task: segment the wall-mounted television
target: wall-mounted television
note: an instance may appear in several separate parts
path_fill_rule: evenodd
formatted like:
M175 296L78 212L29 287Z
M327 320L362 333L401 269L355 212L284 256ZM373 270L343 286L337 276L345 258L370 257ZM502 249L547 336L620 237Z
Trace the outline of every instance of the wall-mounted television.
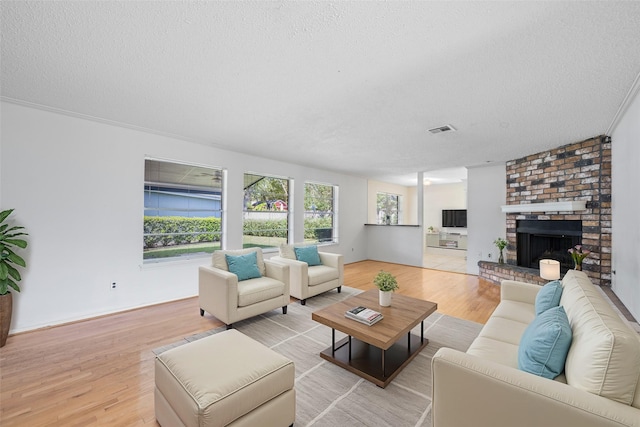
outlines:
M442 227L456 227L467 228L467 209L450 209L448 210L442 210Z

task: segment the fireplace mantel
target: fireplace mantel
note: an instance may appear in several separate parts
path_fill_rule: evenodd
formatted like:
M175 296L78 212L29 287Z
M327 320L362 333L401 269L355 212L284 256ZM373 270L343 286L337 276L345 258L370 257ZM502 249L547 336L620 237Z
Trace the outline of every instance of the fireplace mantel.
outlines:
M586 210L586 201L582 200L576 201L564 201L540 203L528 203L501 206L502 213L512 213L535 212L569 212Z

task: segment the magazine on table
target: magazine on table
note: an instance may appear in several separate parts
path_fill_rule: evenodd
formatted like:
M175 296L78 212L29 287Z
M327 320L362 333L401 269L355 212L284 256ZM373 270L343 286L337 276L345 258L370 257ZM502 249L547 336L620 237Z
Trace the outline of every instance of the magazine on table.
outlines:
M383 316L382 314L376 311L362 306L358 306L345 312L345 316L349 318L360 322L366 324L370 326L379 321L382 320Z

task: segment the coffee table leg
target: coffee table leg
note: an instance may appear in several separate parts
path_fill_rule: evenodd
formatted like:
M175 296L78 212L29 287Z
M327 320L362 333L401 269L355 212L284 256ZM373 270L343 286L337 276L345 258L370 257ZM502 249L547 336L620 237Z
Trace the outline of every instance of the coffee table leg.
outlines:
M421 345L424 341L424 320L422 320L421 323Z
M332 357L335 357L335 350L336 352L335 343L335 330L336 329L332 328Z
M348 345L349 349L348 360L351 360L351 354L352 356L351 349L352 349L351 344L351 340L352 338L349 334L348 339Z

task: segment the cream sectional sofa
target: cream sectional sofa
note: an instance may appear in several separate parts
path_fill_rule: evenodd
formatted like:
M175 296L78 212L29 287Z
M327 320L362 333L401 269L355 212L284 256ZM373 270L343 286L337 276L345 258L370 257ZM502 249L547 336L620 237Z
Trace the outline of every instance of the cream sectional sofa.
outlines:
M432 360L433 399L432 406L432 422L434 427L473 426L559 426L599 427L606 426L640 426L640 336L625 323L583 272L572 270L563 277L560 304L566 311L573 337L566 360L564 373L552 380L518 370L518 348L522 334L535 317L535 298L541 286L513 281L502 281L501 302L466 353L447 348L438 349Z

